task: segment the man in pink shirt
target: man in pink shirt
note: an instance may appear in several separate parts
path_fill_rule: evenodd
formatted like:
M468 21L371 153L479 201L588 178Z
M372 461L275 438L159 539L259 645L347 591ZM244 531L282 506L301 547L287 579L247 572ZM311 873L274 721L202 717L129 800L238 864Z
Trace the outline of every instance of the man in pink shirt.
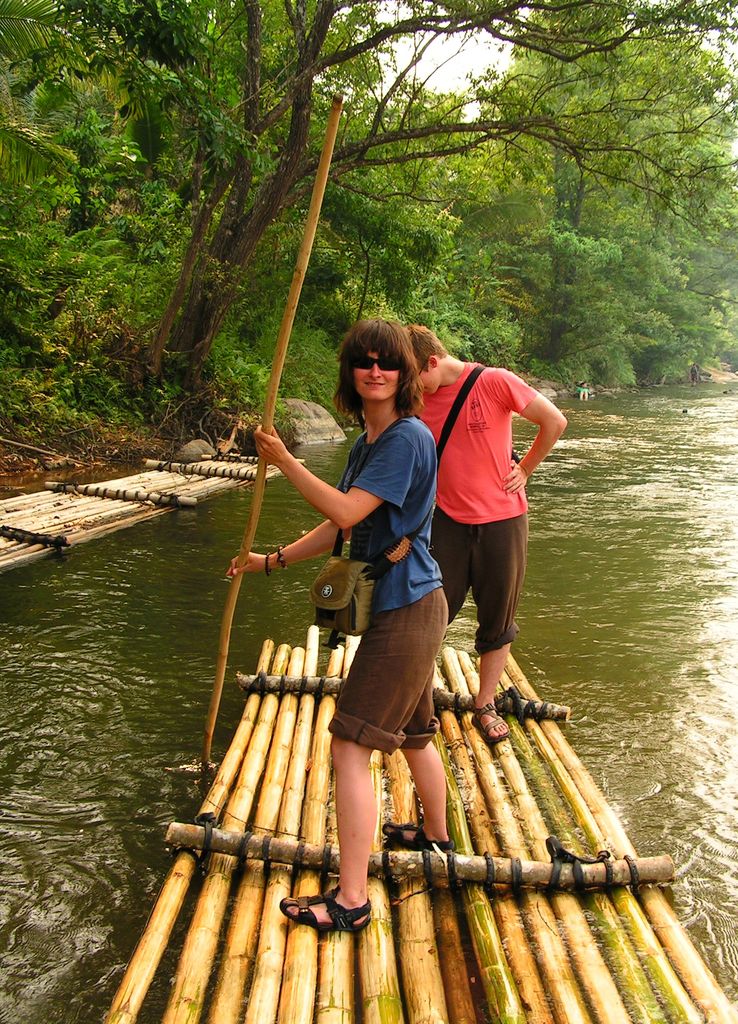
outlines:
M475 722L490 745L507 738L509 729L495 710L494 697L512 642L519 631L514 619L526 569L528 531L526 485L531 474L547 456L567 425L566 418L550 401L509 370L488 367L478 376L463 404L440 457L431 551L441 567L449 610L449 622L459 613L470 587L477 607L478 626L475 645L480 655L480 690L476 701ZM476 365L451 357L433 332L419 324L409 327L425 390L425 407L421 415L437 443L457 395ZM512 458L512 415L514 411L540 427L531 447L518 464Z

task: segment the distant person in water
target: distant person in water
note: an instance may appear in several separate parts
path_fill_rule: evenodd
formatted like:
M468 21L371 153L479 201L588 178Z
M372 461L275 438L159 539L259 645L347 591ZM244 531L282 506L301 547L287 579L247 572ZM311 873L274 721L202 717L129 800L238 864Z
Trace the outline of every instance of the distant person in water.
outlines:
M528 530L526 486L531 474L546 457L566 427L567 420L553 404L514 373L500 368L485 368L475 382L459 414L439 462L437 498L432 531L432 553L440 565L449 609L449 622L459 613L470 587L477 607L478 626L475 645L480 655L480 687L474 714L475 722L490 745L508 737L508 726L495 710L494 697L513 640L519 631L514 619L526 570ZM421 415L437 442L456 397L475 366L451 356L431 329L413 324L409 328L424 387L424 408ZM516 412L539 427L531 447L518 463L512 457L512 414Z
M447 606L439 569L429 550L431 516L436 486L436 457L432 434L415 415L421 408L423 388L407 330L401 325L376 318L355 323L342 341L336 404L342 413L356 417L365 429L354 444L338 487L323 482L291 455L277 435L255 430L255 443L260 456L280 469L286 478L325 519L312 531L266 555L250 552L242 570L233 559L228 573L272 571L332 550L338 529L350 540L350 558L376 563L398 539L414 534L408 553L375 582L372 600L372 623L362 638L343 686L330 724L340 856L339 887L318 896L283 899L279 907L290 920L324 931L357 931L368 925L372 911L367 898L367 870L378 811L368 763L374 750L390 753L400 748L410 768L424 812L423 825L384 824L387 838L416 850L453 848L446 825L446 786L443 762L431 739L439 729L432 696L435 661L447 623Z
M701 371L699 365L694 361L689 368L689 376L690 382L692 386L699 384L701 375Z
M587 401L591 394L591 387L587 381L581 381L576 384L577 397L582 401Z

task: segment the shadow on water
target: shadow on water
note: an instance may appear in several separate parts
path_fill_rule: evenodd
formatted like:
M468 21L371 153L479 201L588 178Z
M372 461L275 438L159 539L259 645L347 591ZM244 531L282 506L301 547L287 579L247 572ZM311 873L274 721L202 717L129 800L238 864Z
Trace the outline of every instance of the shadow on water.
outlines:
M576 719L567 727L573 744L619 813L641 854L669 853L690 869L675 887L676 908L730 996L738 998L738 949L734 933L738 897L738 639L734 626L738 604L738 393L709 386L612 397L569 406L570 427L554 455L531 483L531 550L516 653L538 692L574 706ZM85 1022L102 1018L169 866L161 837L168 821L191 817L200 800L197 776L173 769L198 761L226 590L223 571L240 544L251 499L242 490L160 518L0 576L0 669L4 708L0 754L3 884L0 899L0 1020ZM307 594L315 564L245 581L240 592L214 752L223 753L243 704L233 672L253 670L265 636L300 644L311 619ZM262 550L309 528L317 518L283 480L269 484L256 540ZM335 481L347 451L344 445L302 451L317 474ZM474 630L473 609L467 606L448 632L451 642L470 649ZM515 425L520 448L531 435L527 423ZM162 1008L147 1001L151 1020Z

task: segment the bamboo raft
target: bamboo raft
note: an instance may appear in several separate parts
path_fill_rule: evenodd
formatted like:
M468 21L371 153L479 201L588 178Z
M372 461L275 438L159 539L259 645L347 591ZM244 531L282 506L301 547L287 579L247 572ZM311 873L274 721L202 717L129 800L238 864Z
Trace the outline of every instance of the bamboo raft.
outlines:
M671 877L670 857L638 859L619 821L554 720L508 715L511 737L490 750L473 724L467 701L479 686L471 656L445 647L437 678L438 747L446 768L449 825L457 856L381 853L381 821L417 820L418 808L403 755L373 755L372 770L379 813L369 883L373 922L359 934L317 932L288 923L278 908L280 898L324 891L337 864L328 725L335 707L335 678L346 675L357 643L332 651L325 677L318 676L319 632L312 626L304 649L264 642L255 676L239 680L248 693L241 721L193 826L172 823L167 834L177 854L113 1001L105 1024L129 1024L139 1019L147 994L164 1006L163 1024L241 1024L400 1024L523 1024L736 1023L738 1015L679 923L662 888L644 880ZM618 873L605 887L604 858L575 872L566 864L552 889L551 834L578 856L610 850ZM539 700L515 661L509 658L504 686L514 685L527 702Z
M0 501L0 572L19 566L75 545L135 524L180 507L195 507L197 502L224 490L248 485L256 475L255 459L250 459L240 464L210 460L192 464L146 462L147 470L128 477L92 484L46 483L45 490L17 495ZM268 467L267 477L279 474L275 467Z

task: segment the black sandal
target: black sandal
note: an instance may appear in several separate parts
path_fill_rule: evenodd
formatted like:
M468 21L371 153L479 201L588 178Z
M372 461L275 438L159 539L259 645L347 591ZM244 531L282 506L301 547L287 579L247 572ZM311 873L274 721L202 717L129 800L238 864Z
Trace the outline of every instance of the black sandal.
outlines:
M417 851L427 850L432 851L437 847L441 852L450 852L454 850L454 842L450 839L445 841L428 839L421 825L410 823L399 824L392 822L386 822L382 829L383 834L389 841L393 841L406 848ZM405 836L407 832L411 833L411 837Z
M481 707L475 707L473 713L473 721L484 737L487 743L491 746L503 741L509 737L509 728L507 724L500 715L496 707L493 703L489 703ZM485 725L481 722L483 716L490 716L493 720ZM503 727L500 733L500 727Z
M346 908L336 902L335 898L339 891L339 886L325 893L309 897L285 898L280 901L279 908L288 919L298 924L305 924L322 933L332 931L359 932L371 922L371 905L369 901L359 907ZM320 922L309 907L324 903L331 922ZM291 914L287 910L297 908L297 914Z

